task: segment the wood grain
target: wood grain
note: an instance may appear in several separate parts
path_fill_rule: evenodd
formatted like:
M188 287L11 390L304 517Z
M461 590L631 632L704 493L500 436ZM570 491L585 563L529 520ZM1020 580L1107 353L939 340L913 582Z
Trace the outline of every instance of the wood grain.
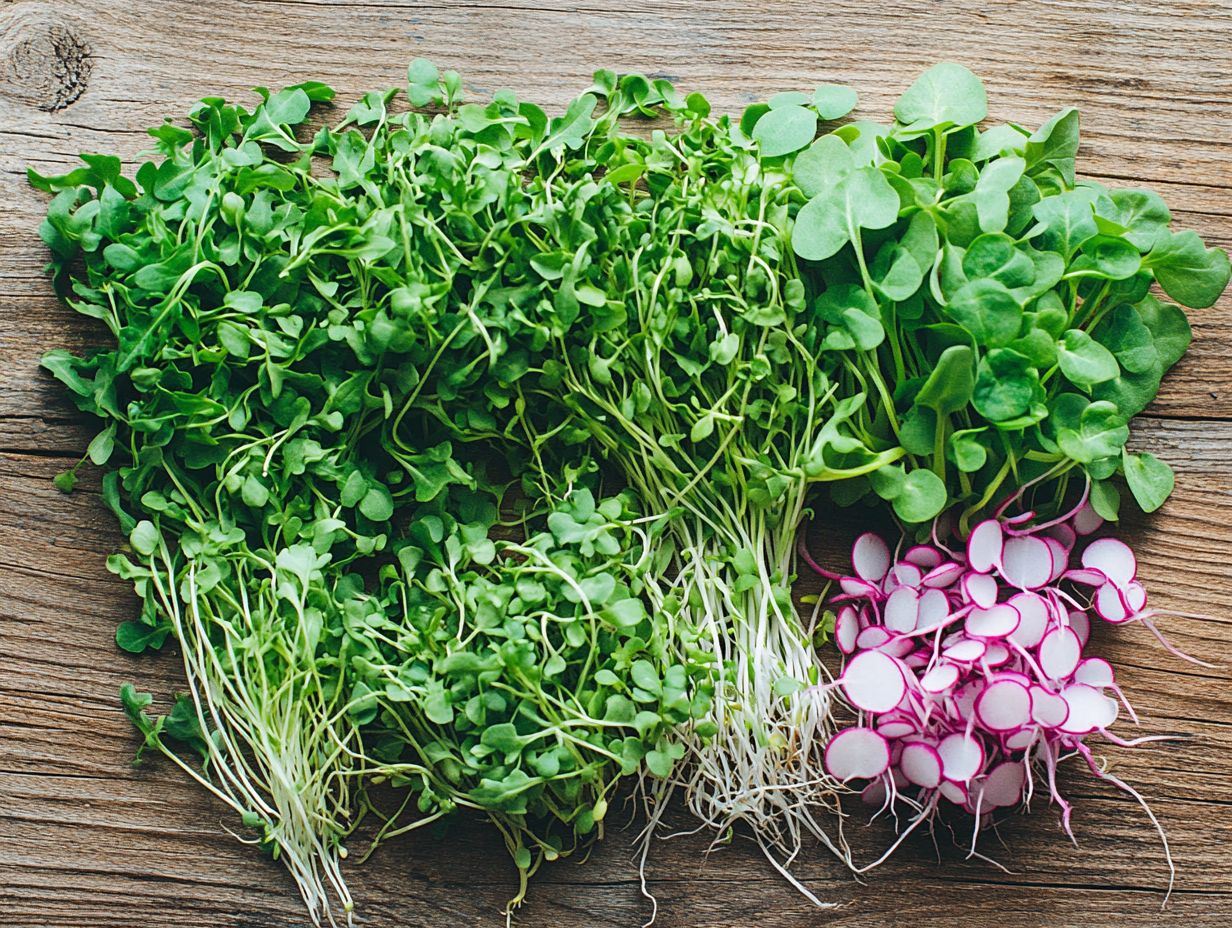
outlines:
M249 88L317 77L338 88L343 106L364 90L400 83L408 58L420 54L460 71L479 98L502 86L555 107L586 86L595 67L646 71L708 94L718 109L731 112L776 90L847 80L861 92L861 115L882 119L915 73L939 58L960 59L987 79L993 117L1037 124L1063 105L1081 106L1085 133L1079 172L1119 186L1150 185L1165 195L1180 223L1227 248L1232 238L1232 0L1100 4L1065 0L927 3L679 2L417 2L56 0L0 3L0 519L0 924L17 928L281 928L306 924L288 878L227 834L228 815L164 762L132 768L133 737L114 696L125 679L168 697L180 680L175 654L135 660L112 645L114 626L134 612L134 597L102 565L121 540L88 472L71 498L55 491L50 478L80 454L91 433L36 364L49 347L86 348L99 334L57 303L40 271L47 255L34 232L45 203L24 181L24 168L65 169L82 150L114 151L131 161L146 145L142 130L216 92L243 100ZM746 840L708 851L702 835L660 845L648 871L661 925L880 928L905 917L918 926L1195 926L1232 925L1232 700L1227 671L1195 668L1162 651L1140 630L1101 630L1097 646L1121 667L1121 682L1143 716L1143 733L1180 733L1188 739L1143 749L1106 752L1115 772L1141 787L1167 829L1179 870L1176 893L1161 912L1166 872L1156 836L1133 802L1075 770L1066 772L1081 849L1063 841L1054 812L1038 802L1033 815L1009 821L985 849L1013 872L962 859L944 834L915 841L861 886L814 848L797 867L815 893L844 907L820 913L787 888ZM1227 660L1232 632L1232 303L1193 314L1195 345L1136 429L1135 445L1166 457L1178 470L1177 494L1159 514L1127 523L1157 605L1218 618L1165 620L1167 634L1183 649ZM441 838L425 835L392 844L349 873L366 926L498 925L514 872L490 830L468 821ZM584 866L565 860L540 873L517 925L635 927L652 912L637 883L630 831L613 829ZM866 856L890 839L891 830L852 818L852 839Z

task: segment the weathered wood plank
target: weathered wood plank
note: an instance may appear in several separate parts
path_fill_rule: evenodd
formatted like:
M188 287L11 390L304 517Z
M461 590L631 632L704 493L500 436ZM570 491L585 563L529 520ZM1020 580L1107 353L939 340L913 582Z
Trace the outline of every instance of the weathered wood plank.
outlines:
M98 334L56 301L40 271L47 255L33 233L46 203L24 180L24 167L64 170L81 150L111 150L131 161L146 144L141 130L212 92L243 99L251 87L318 77L336 87L344 104L364 90L400 83L407 59L419 53L460 71L479 98L502 86L554 107L585 87L595 66L647 71L708 94L725 113L779 89L848 80L862 93L861 116L885 119L895 97L919 70L941 57L962 60L987 79L993 117L1037 124L1062 105L1079 105L1084 119L1083 173L1119 186L1152 185L1166 196L1180 222L1227 248L1232 242L1232 1L1092 3L1087 0L927 4L671 2L410 2L299 0L134 3L111 0L0 3L0 378L0 476L0 835L0 924L22 928L301 927L306 919L284 872L226 834L229 816L167 762L130 766L135 740L115 701L118 684L132 679L166 699L181 680L175 653L138 660L115 649L110 635L135 607L130 591L104 570L103 559L122 542L86 468L79 493L65 498L49 480L83 450L91 431L36 365L40 352L59 345L83 351ZM1108 749L1115 773L1142 787L1167 829L1180 870L1173 901L1159 911L1166 873L1155 835L1133 802L1074 770L1065 773L1082 850L1063 841L1052 809L1008 822L985 848L1015 873L964 860L940 834L940 866L926 837L914 841L862 887L813 848L796 868L818 896L845 904L837 913L819 913L791 891L745 840L703 856L708 838L682 838L658 847L647 871L662 925L881 927L904 918L924 927L966 924L1217 927L1232 923L1232 889L1225 849L1232 843L1232 701L1225 672L1193 667L1164 652L1140 629L1099 629L1096 645L1121 666L1121 682L1143 716L1143 733L1186 733L1191 739L1132 751ZM1171 618L1161 624L1180 648L1225 661L1232 638L1232 454L1232 420L1232 398L1232 301L1194 314L1196 342L1137 431L1136 446L1168 458L1178 471L1178 493L1159 514L1127 523L1157 605L1214 614L1214 619ZM443 839L415 835L384 848L350 875L367 925L497 925L515 876L497 840L480 823L464 823ZM613 831L584 867L562 861L538 875L520 924L633 926L651 914L639 891L631 832ZM853 818L852 841L866 860L891 837L884 823L864 831Z

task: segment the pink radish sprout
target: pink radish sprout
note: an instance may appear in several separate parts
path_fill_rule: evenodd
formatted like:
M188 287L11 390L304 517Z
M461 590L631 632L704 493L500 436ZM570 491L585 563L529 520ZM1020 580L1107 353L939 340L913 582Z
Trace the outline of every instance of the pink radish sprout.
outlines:
M1169 894L1176 874L1163 830L1140 794L1096 764L1085 740L1096 734L1122 747L1166 739L1166 735L1125 740L1109 731L1123 707L1135 724L1138 720L1106 659L1084 655L1093 615L1112 624L1141 623L1173 653L1200 664L1168 643L1153 624L1132 551L1113 538L1086 539L1102 525L1083 497L1078 507L1060 518L1032 527L1030 513L988 519L972 527L965 544L943 545L944 529L934 525L932 544L909 547L901 557L879 536L866 532L854 543L850 576L826 571L802 550L806 562L838 585L835 637L845 665L835 684L860 715L857 724L835 735L825 753L826 772L841 780L869 780L862 793L867 802L894 812L901 801L914 815L895 845L948 802L974 815L973 856L979 831L991 822L993 811L1028 805L1039 781L1060 810L1063 830L1073 839L1070 805L1058 791L1055 772L1062 759L1081 755L1094 775L1116 786L1140 803L1161 836L1170 874Z

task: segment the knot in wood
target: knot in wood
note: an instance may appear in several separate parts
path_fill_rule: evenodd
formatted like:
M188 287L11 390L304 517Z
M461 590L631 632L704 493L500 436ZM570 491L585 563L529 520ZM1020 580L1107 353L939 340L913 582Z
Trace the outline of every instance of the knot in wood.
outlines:
M74 24L42 4L19 4L8 9L0 18L0 97L49 112L61 110L75 102L85 90L92 67L90 49Z

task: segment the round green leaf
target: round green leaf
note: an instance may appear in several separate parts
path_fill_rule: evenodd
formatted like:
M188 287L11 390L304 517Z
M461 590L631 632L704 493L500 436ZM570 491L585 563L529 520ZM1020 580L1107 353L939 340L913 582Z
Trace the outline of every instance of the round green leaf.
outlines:
M359 503L360 512L368 518L374 521L385 521L392 517L394 510L394 502L389 490L382 485L377 484L370 487Z
M87 456L95 465L102 466L106 464L114 450L116 429L116 424L113 422L95 436L88 445Z
M793 248L800 257L811 260L823 260L837 253L850 239L851 231L858 228L881 229L893 224L898 217L900 199L882 171L870 166L852 170L805 204L797 216L792 237Z
M791 106L807 106L810 102L810 97L805 93L798 91L784 91L772 95L767 102L768 105L771 110L779 109Z
M898 434L899 442L909 454L922 455L932 454L935 444L937 425L937 415L934 410L917 404L909 409L900 422Z
M128 620L118 625L115 638L117 645L122 649L130 653L141 653L149 649L156 649L161 648L170 631L168 626L153 627L136 620Z
M1067 259L1085 242L1097 234L1098 228L1094 220L1093 205L1097 193L1093 189L1082 187L1063 193L1045 197L1033 206L1032 213L1034 217L1043 228L1039 240L1044 248L1055 252Z
M949 414L964 408L970 402L974 388L975 368L972 349L966 345L953 345L942 352L928 378L920 388L915 399L917 405L931 408L940 414Z
M878 496L885 500L892 501L901 493L905 484L906 474L902 467L898 465L889 465L880 468L868 474L869 483Z
M854 348L865 351L872 350L881 344L885 336L878 306L864 289L855 285L846 284L831 287L816 299L814 306L818 316L830 325L822 345L823 350L847 350Z
M532 855L529 849L523 846L519 846L515 852L514 857L515 866L521 871L525 871L530 868L532 861Z
M963 255L961 265L964 273L968 279L993 278L1009 288L1025 287L1031 284L1035 277L1035 266L1028 254L1018 248L1014 239L1003 233L996 232L982 234L971 243Z
M896 514L906 522L916 524L929 521L941 512L947 502L947 493L944 482L933 471L920 468L907 473L899 492L895 495L892 504Z
M352 469L342 487L339 499L343 506L352 507L356 506L364 496L368 488L368 481L362 472L357 469Z
M1143 511L1148 513L1157 510L1171 494L1174 487L1175 477L1169 465L1150 453L1132 454L1125 452L1123 456L1123 469L1129 489Z
M813 97L813 105L820 117L825 120L835 120L845 116L853 110L857 104L858 98L856 91L846 85L832 84L822 84L816 88Z
M744 135L751 138L756 125L765 114L769 112L769 106L765 103L757 103L749 106L742 112L739 124L739 128Z
M1141 266L1141 258L1137 248L1125 238L1099 234L1083 243L1081 250L1069 267L1067 276L1080 276L1111 280L1124 280L1137 274Z
M894 108L895 117L902 126L904 135L918 134L937 128L963 127L974 125L987 117L987 96L982 82L967 67L951 62L941 62L925 71L897 101Z
M830 187L840 178L856 168L855 156L844 140L837 135L831 134L820 137L794 159L791 166L792 177L806 196L813 197Z
M1021 327L1023 311L1021 305L1011 292L1001 282L991 279L976 279L962 286L953 296L945 308L948 315L965 328L980 344L994 347L1005 345L1017 337Z
M695 443L705 440L713 433L715 424L714 416L711 414L707 414L698 419L692 426L690 430L690 440Z
M1008 347L1026 356L1037 369L1045 370L1057 363L1057 345L1055 340L1049 333L1038 328L1029 328L1024 335L1011 342Z
M670 776L673 765L673 760L665 751L651 750L646 754L645 759L646 768L652 775L661 779L665 779Z
M661 684L658 672L650 661L641 658L632 664L630 672L631 678L635 686L648 692L656 694L660 692Z
M595 673L595 682L604 686L617 686L620 680L614 672L606 668L602 668Z
M1025 131L1015 126L1003 124L978 133L968 153L970 160L977 163L987 161L1003 153L1021 153L1027 138Z
M241 497L246 505L255 508L260 508L265 506L269 498L269 489L256 475L249 475L245 479L241 489Z
M987 461L987 451L983 444L977 439L974 432L983 430L966 430L952 434L949 439L949 457L963 473L973 473L981 469Z
M987 353L979 364L971 403L979 414L992 423L1013 420L1027 413L1031 406L1039 380L1038 372L1033 368L1027 358L1013 350L998 348Z
M1069 329L1058 342L1058 363L1062 372L1071 383L1085 388L1114 379L1120 374L1120 368L1112 352L1095 340L1087 332L1077 329Z
M1053 397L1049 402L1049 416L1047 422L1054 435L1059 429L1079 429L1082 414L1091 403L1090 399L1080 394L1072 392L1066 392Z
M908 299L919 289L924 279L925 271L920 266L913 255L898 243L890 239L880 248L870 270L871 277L878 292L888 300L896 302Z
M698 92L692 92L686 96L685 101L686 108L689 112L698 117L704 118L710 114L711 106L707 98L702 94Z
M1017 184L1025 168L1025 160L1015 157L1003 157L988 163L980 174L971 195L975 207L980 228L986 232L998 233L1007 227L1010 206L1009 191Z
M482 744L505 755L519 752L523 744L523 740L512 723L501 723L485 727L480 739Z
M1132 373L1143 373L1161 365L1160 355L1150 331L1133 307L1123 304L1116 307L1106 315L1094 333L1096 339L1111 350L1121 367Z
M772 108L758 120L753 129L753 139L760 143L761 156L767 158L786 155L806 147L815 137L817 126L817 113L800 105L787 105L777 108Z
M152 522L145 520L140 520L130 533L129 540L132 548L139 554L145 557L151 556L158 547L159 534Z
M1087 464L1103 459L1119 455L1129 436L1129 428L1120 411L1111 403L1098 401L1091 404L1081 413L1078 429L1063 428L1058 431L1058 444L1062 452L1074 460Z
M836 254L849 239L844 217L834 197L823 194L814 197L802 207L796 218L792 234L792 245L796 255L808 260L823 260Z
M1149 294L1133 307L1150 333L1164 371L1170 368L1181 358L1192 340L1192 331L1186 314L1177 306L1160 301Z
M1031 167L1049 166L1055 169L1070 187L1074 182L1074 160L1079 147L1079 112L1073 108L1065 108L1055 115L1030 136L1025 147L1025 155Z
M1152 248L1161 231L1166 230L1173 218L1164 200L1150 190L1130 188L1110 191L1110 200L1114 208L1109 216L1125 229L1124 237L1144 254Z
M1106 520L1116 522L1119 517L1120 493L1112 483L1106 480L1093 480L1090 491L1089 500L1096 513Z
M1227 286L1232 272L1227 254L1219 248L1207 248L1196 233L1188 230L1177 233L1160 235L1143 263L1154 269L1156 278L1164 292L1181 304L1193 308L1205 308L1213 305Z
M1097 400L1107 402L1117 408L1128 419L1142 412L1157 395L1161 382L1163 368L1155 368L1139 374L1124 371L1116 378L1096 385L1092 390L1092 396Z

